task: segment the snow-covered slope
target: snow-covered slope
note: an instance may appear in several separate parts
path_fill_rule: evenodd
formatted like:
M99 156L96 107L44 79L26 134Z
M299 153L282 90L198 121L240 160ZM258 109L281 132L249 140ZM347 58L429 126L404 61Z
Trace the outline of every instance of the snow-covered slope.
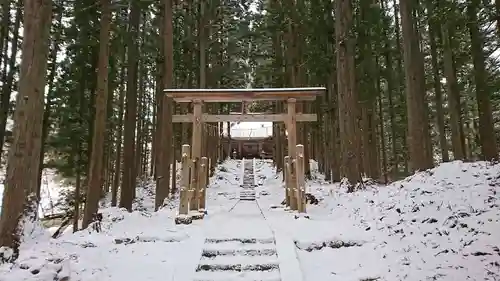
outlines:
M57 203L61 200L62 193L68 190L74 188L65 183L61 178L57 176L55 169L45 169L42 174L41 193L41 200L39 208L39 216L42 217L53 214L57 214L61 212L61 205ZM0 216L1 214L2 199L4 190L4 184L3 184L5 175L3 169L0 173Z
M177 210L176 200L157 213L152 210L154 187L147 184L138 189L139 199L135 204L136 212L130 213L114 208L101 209L104 216L101 233L82 231L75 234L67 233L57 240L38 234L28 238L22 246L20 258L13 264L0 265L0 281L47 280L62 280L67 276L73 281L171 280L190 281L202 255L207 239L236 233L249 238L253 235L274 236L279 264L279 281L364 280L500 280L500 197L498 193L500 182L500 164L493 165L483 162L469 163L455 162L444 164L427 172L423 172L388 186L373 186L349 195L337 185L323 183L320 176L308 183L308 190L321 200L318 205L308 205L309 219L297 219L280 205L284 192L280 175L276 176L270 162L255 161L257 203L262 210L262 219L258 219L252 210L239 207L230 212L238 201L243 168L240 161L228 160L218 168L207 192L207 217L190 225L174 225L173 220ZM253 275L236 274L233 280L246 280Z
M202 239L201 220L187 226L174 224L174 217L177 211L177 197L159 212L154 212L154 185L145 183L137 189L137 198L134 203L134 212L129 213L125 210L110 207L101 209L103 220L100 233L87 230L73 234L70 227L59 239L51 239L49 230L45 231L38 229L31 231L34 236L25 238L19 259L13 264L0 265L0 281L11 281L34 280L44 281L63 280L67 277L72 281L151 280L183 280L173 278L173 276L182 276L183 272L192 271L191 258L199 259L199 253L195 252L199 247L196 241ZM223 212L228 208L225 204L231 200L231 188L239 185L240 170L238 161L229 161L217 169L217 175L211 178L211 187L208 191L207 197L217 203L208 211L212 213Z
M45 168L42 173L41 190L41 198L38 211L39 217L43 217L63 213L68 208L66 199L68 195L72 193L75 187L70 182L72 181L63 178L56 173L58 172L54 169ZM2 198L4 189L5 167L0 173L0 216L1 214ZM179 182L179 178L181 166L178 161L176 168L177 182ZM106 199L103 205L109 206L111 201L111 197L109 193ZM154 204L154 202L146 202L146 204ZM147 195L151 198L152 194Z
M500 280L500 164L492 165L485 162L467 163L457 161L441 165L433 170L422 172L388 186L375 186L350 194L334 186L311 182L308 189L320 199L320 205L307 207L312 219L293 222L293 218L285 220L276 214L274 221L275 227L285 229L292 235L296 245L305 280L490 280ZM274 190L269 193L283 192Z

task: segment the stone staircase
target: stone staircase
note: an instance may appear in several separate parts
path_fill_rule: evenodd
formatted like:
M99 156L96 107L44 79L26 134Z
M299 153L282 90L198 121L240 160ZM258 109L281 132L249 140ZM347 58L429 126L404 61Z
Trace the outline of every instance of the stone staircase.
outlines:
M206 237L202 250L201 258L194 274L194 281L282 281L279 261L274 233L269 226L256 200L255 187L254 160L242 160L243 177L240 194L240 201L229 211L214 218L210 222L211 226L207 228Z
M254 201L256 198L255 183L254 164L254 160L252 159L244 159L243 162L243 182L241 186L242 190L240 192L240 200L245 200Z
M281 281L276 245L274 238L264 239L238 238L229 238L227 239L206 239L201 259L196 271L194 281Z

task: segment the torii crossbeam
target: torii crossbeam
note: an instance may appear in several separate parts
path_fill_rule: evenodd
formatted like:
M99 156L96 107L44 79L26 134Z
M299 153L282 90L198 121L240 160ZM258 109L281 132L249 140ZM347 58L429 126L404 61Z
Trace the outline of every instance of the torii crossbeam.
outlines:
M245 101L286 100L293 98L298 101L313 100L319 95L325 92L327 88L321 87L307 87L303 88L255 88L233 89L165 89L164 91L168 96L173 98L177 102L192 102L195 100L199 100L205 102L241 102Z

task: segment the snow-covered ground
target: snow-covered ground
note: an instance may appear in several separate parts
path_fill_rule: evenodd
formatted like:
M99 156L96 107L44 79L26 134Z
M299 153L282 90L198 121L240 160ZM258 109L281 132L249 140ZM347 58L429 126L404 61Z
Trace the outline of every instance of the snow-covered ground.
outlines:
M306 280L500 280L500 197L498 193L500 185L500 164L493 166L484 162L466 163L457 161L442 165L430 171L420 173L386 187L380 186L351 194L319 184L312 184L309 188L312 193L323 199L322 204L308 208L312 219L297 223L279 221L294 233L294 239Z
M41 190L41 198L38 210L38 214L40 218L51 215L64 213L65 209L67 209L67 197L69 193L73 192L75 187L67 180L58 175L56 169L45 168L42 173ZM5 168L4 166L0 173L0 216L1 214L1 210L4 188ZM176 175L179 177L181 167L180 162L177 162L176 169ZM110 193L106 200L105 199L104 205L110 205L111 199ZM149 198L154 195L154 193L150 193ZM147 202L153 204L155 202ZM179 183L179 178L177 180Z
M58 203L63 193L72 187L65 183L64 180L59 177L54 169L44 169L42 174L41 191L41 199L39 207L39 216L42 217L53 214L57 214L61 212L61 207ZM2 199L4 190L4 171L0 171L0 216L1 214Z
M270 162L256 161L255 166L257 204L251 201L238 202L243 169L241 161L229 160L218 168L207 190L207 214L205 218L190 225L174 225L174 219L177 209L177 198L159 212L152 211L153 185L143 185L138 190L138 200L134 205L137 211L131 213L115 208L101 209L104 216L101 233L86 230L73 234L68 231L58 239L50 239L46 233L37 231L24 242L19 259L13 264L0 265L0 281L48 280L94 281L151 280L165 280L188 281L196 277L211 280L280 280L284 281L363 280L500 280L500 194L500 164L451 162L387 186L369 186L366 190L348 194L337 185L325 184L317 173L313 173L315 180L308 182L308 190L320 200L319 205L307 205L310 218L296 218L280 204L284 193L281 177L276 176ZM269 265L279 264L278 274L251 272L208 271L194 272L201 266L212 266L216 263L244 263L252 259L251 251L261 253L268 251L268 255L254 257ZM214 258L206 254L211 252L230 254ZM256 240L246 245L241 239Z

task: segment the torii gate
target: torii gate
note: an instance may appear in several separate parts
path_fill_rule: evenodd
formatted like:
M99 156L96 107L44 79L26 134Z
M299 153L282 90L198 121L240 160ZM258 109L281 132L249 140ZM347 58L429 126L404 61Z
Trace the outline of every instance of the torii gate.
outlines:
M296 122L310 122L317 121L317 114L310 114L296 113L296 101L314 101L317 96L326 92L326 87L309 87L307 88L271 88L249 89L165 89L164 92L176 102L185 103L192 103L193 109L193 114L173 115L172 122L177 123L193 122L192 148L187 144L182 145L182 169L179 214L175 219L176 223L190 224L193 219L202 219L205 212L205 197L208 180L208 157L202 157L201 141L202 135L202 126L204 122L284 122L288 133L288 154L285 158L285 166L286 204L293 210L304 213L305 210L304 149L303 144L297 144L296 131ZM251 101L285 101L287 105L287 114L239 114L215 115L203 113L203 103L226 102L248 102Z

